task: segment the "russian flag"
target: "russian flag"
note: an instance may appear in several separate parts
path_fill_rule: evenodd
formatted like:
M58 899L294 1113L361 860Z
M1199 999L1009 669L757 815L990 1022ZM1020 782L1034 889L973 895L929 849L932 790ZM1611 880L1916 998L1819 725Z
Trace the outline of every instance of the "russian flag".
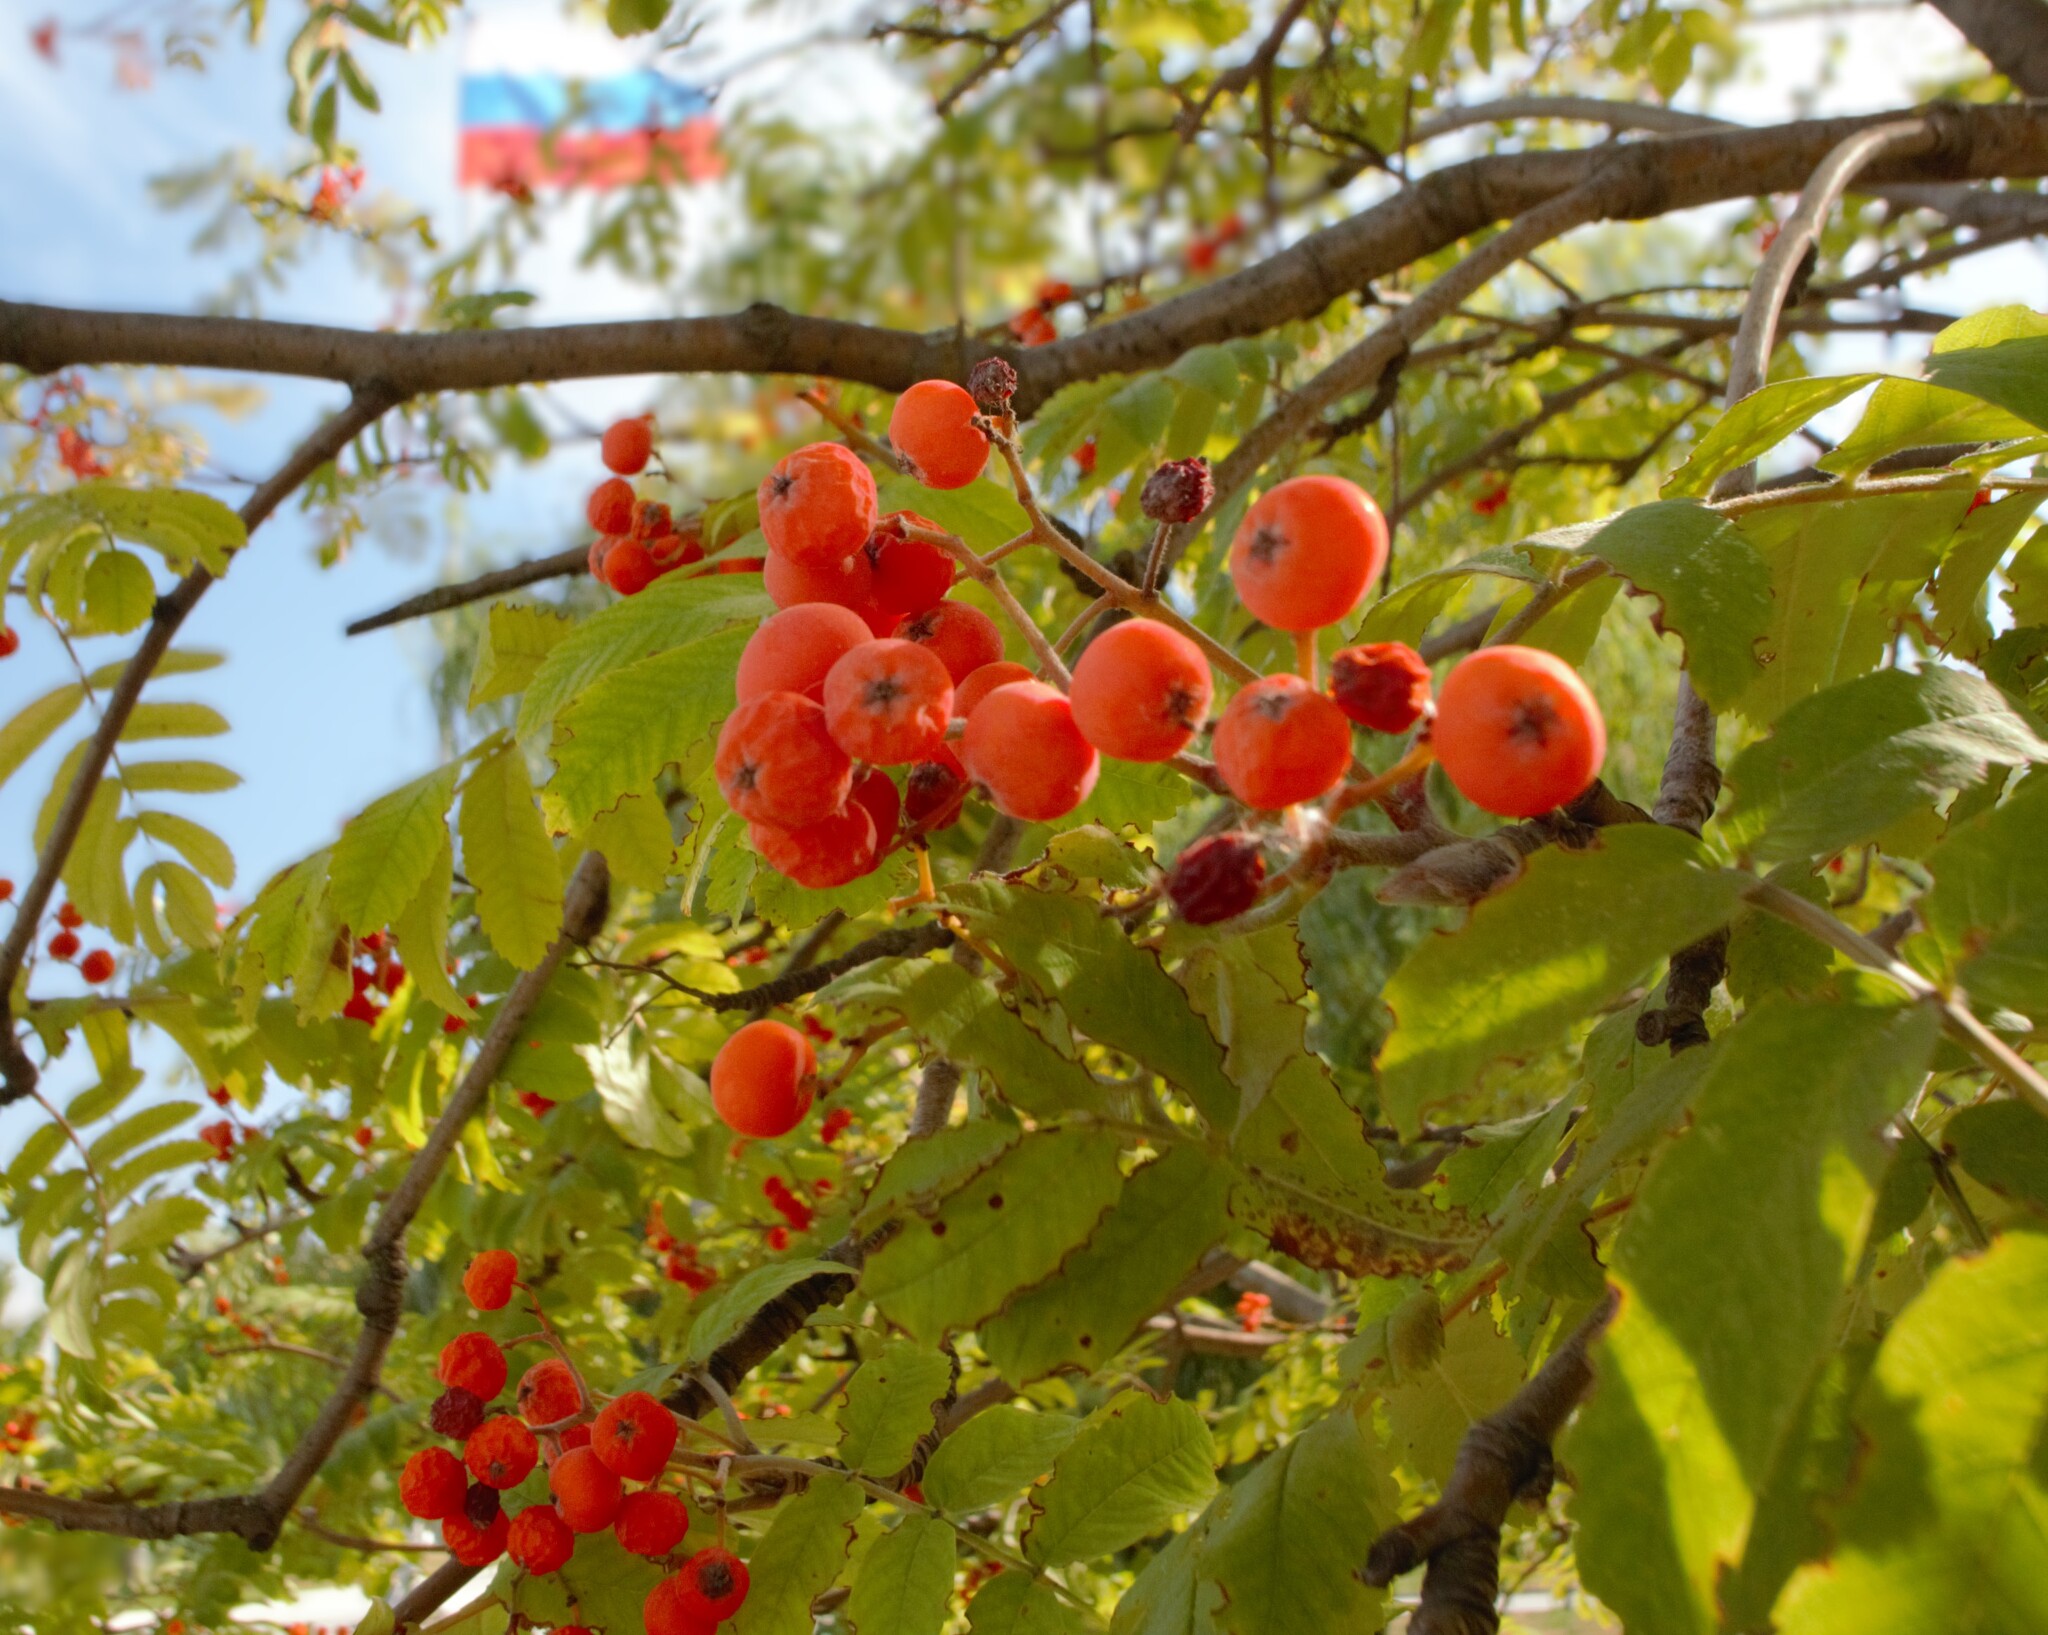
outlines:
M710 98L702 91L648 67L631 67L614 55L618 44L585 27L559 38L561 26L530 18L499 17L497 29L479 26L467 39L460 91L460 184L522 195L540 186L611 188L648 182L697 183L722 174Z

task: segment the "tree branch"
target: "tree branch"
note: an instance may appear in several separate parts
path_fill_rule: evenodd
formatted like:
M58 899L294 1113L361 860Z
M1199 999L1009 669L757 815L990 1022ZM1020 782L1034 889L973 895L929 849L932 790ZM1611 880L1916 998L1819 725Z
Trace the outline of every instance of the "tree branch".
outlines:
M589 560L589 548L580 546L486 573L465 581L434 588L381 611L352 621L345 628L345 635L355 636L454 608L554 578L565 577L585 571Z
M709 993L685 985L655 965L627 964L591 958L586 963L603 968L653 976L714 1012L745 1011L763 1012L817 991L848 972L875 960L916 956L951 946L956 938L951 930L936 921L919 926L886 928L834 958L788 971L752 988L730 993Z
M186 619L216 578L209 570L198 565L158 602L144 637L106 698L98 725L55 817L32 878L23 888L7 938L0 953L0 1107L31 1094L40 1076L15 1032L10 997L17 976L57 886L106 769L144 689ZM252 535L307 478L329 461L401 399L389 387L371 382L357 387L348 405L308 436L274 475L251 494L238 511L246 533ZM7 314L0 310L0 335L6 332Z
M2048 97L2048 10L2037 0L1930 0L1934 7L2015 86L2028 97Z

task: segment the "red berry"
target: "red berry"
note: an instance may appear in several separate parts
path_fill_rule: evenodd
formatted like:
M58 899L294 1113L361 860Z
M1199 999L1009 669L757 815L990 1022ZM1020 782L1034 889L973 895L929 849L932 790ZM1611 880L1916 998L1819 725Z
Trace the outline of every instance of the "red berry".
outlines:
M828 1146L853 1123L853 1115L844 1108L833 1108L822 1118L819 1132L820 1140Z
M1086 739L1105 754L1132 761L1163 762L1183 750L1205 722L1214 687L1206 659L1193 641L1155 620L1130 619L1113 626L1089 644L1074 667L1071 696L1074 720Z
M512 1252L500 1249L485 1250L473 1257L463 1277L464 1291L473 1305L481 1311L501 1310L510 1300L519 1270L517 1257Z
M924 758L944 740L952 708L952 684L944 664L934 652L911 642L891 639L866 642L842 655L833 665L825 681L824 702L827 727L835 742L853 758L877 765L907 764Z
M1606 737L1601 711L1580 676L1561 659L1542 650L1509 645L1481 649L1467 656L1449 673L1440 695L1431 739L1446 775L1465 797L1489 813L1521 818L1538 816L1575 798L1594 780L1605 757Z
M690 1513L682 1500L669 1493L649 1490L627 1494L621 1504L615 1526L616 1537L621 1547L634 1554L651 1558L666 1557L681 1544L687 1533Z
M474 1331L461 1334L447 1344L440 1353L438 1375L444 1386L462 1388L487 1403L502 1391L508 1375L508 1367L503 1351L489 1335Z
M903 810L912 829L920 832L942 830L958 821L968 782L964 768L951 748L942 745L932 758L915 765L907 776L903 798Z
M863 547L874 528L878 509L875 482L866 465L849 449L834 443L813 443L785 457L759 486L758 499L763 536L770 550L797 564L826 565L842 561Z
M0 660L11 657L19 650L20 642L19 633L11 627L0 624Z
M715 1624L735 1615L745 1602L749 1587L748 1569L739 1558L723 1548L714 1546L700 1551L689 1558L677 1576L684 1581L686 1592L697 1604L708 1622Z
M482 1423L487 1412L484 1400L470 1390L459 1387L449 1387L437 1398L430 1409L429 1424L436 1433L457 1441L466 1441Z
M952 381L924 380L900 395L892 412L888 430L891 443L908 459L918 479L929 488L947 490L966 486L978 478L988 459L988 436L972 423L980 411L970 393Z
M626 596L636 595L661 575L661 569L645 543L631 538L616 541L604 559L603 570L606 584L618 594Z
M67 901L57 910L56 917L60 926L66 929L75 930L82 928L85 923L84 916L74 905Z
M716 776L730 806L744 818L787 827L816 823L840 810L850 789L852 761L827 730L825 711L819 704L792 692L769 692L742 702L726 720L720 735L715 760Z
M853 783L848 804L863 807L872 818L878 847L886 845L896 834L901 810L901 797L889 775L878 767L871 767ZM804 1020L807 1030L812 1024L807 1016Z
M748 837L755 850L779 873L810 890L830 889L871 873L879 861L882 838L866 805L850 798L844 809L812 823L790 826L755 821L748 826Z
M355 1131L352 1138L359 1148L366 1150L375 1143L375 1131L370 1125L361 1125Z
M1317 629L1339 621L1352 611L1385 564L1389 538L1384 518L1371 497L1353 483L1333 476L1311 475L1288 479L1267 492L1248 511L1235 536L1230 553L1230 569L1240 599L1254 616L1273 628L1292 631Z
M549 1490L568 1525L579 1533L598 1532L612 1525L618 1514L623 1494L620 1476L601 1460L592 1445L567 1451L556 1461L549 1474Z
M865 552L872 564L873 597L879 610L893 619L920 613L938 604L952 587L957 572L954 558L941 547L926 540L905 537L906 525L942 533L940 526L914 512L898 511L881 518Z
M667 1464L677 1442L678 1428L674 1415L652 1395L635 1390L615 1399L600 1413L593 1429L592 1446L595 1455L621 1478L647 1483L656 1479Z
M984 697L998 687L1017 681L1036 680L1034 672L1027 666L1011 661L999 660L980 666L956 686L953 699L953 714L956 719L965 720Z
M1003 644L1000 631L990 616L969 604L944 599L932 607L904 619L895 630L896 637L930 647L943 662L952 682L957 686L979 667L1003 658Z
M800 1123L810 1107L818 1064L811 1042L799 1031L773 1019L761 1019L746 1024L724 1042L711 1065L710 1086L716 1111L729 1128L746 1137L771 1138L786 1134Z
M49 940L46 946L49 953L55 958L61 961L68 961L77 954L81 945L77 934L69 929L57 931Z
M511 1521L507 1539L507 1550L514 1562L531 1574L544 1575L556 1572L570 1560L575 1548L574 1534L557 1509L549 1505L530 1505Z
M1078 446L1073 452L1071 457L1083 475L1091 475L1096 467L1098 452L1096 438L1090 437Z
M463 1463L445 1448L431 1447L413 1454L402 1470L399 1485L400 1501L409 1514L424 1520L439 1520L460 1513L469 1484Z
M789 607L764 621L750 637L740 657L735 678L735 695L741 703L771 691L794 692L822 704L826 676L842 656L872 639L870 628L860 615L847 606L818 602Z
M477 1481L501 1491L517 1486L532 1470L538 1459L538 1445L531 1431L517 1419L509 1415L500 1415L486 1420L470 1437L464 1446L464 1461Z
M1428 665L1414 649L1400 642L1365 644L1340 651L1331 660L1329 690L1338 707L1351 720L1378 732L1399 733L1408 730L1425 714L1431 695L1431 677Z
M1166 890L1180 916L1194 925L1213 924L1245 912L1256 902L1267 870L1259 843L1253 834L1231 831L1203 838L1182 851L1168 875Z
M788 1228L779 1226L769 1229L766 1235L766 1246L771 1252L780 1253L787 1249L790 1241L790 1234Z
M704 1616L697 1598L686 1586L681 1573L662 1578L647 1596L643 1605L644 1635L712 1635L715 1628Z
M587 522L600 535L625 536L633 525L635 498L631 485L622 477L612 477L597 485L589 497L586 509Z
M798 563L772 550L763 561L763 588L779 608L786 609L817 603L828 603L856 612L873 635L873 622L883 618L874 600L873 565L869 554L862 549L841 560L830 560L820 563Z
M477 1568L488 1566L504 1553L511 1523L501 1510L487 1526L479 1527L460 1514L442 1520L442 1538L449 1552L462 1566Z
M536 1092L525 1090L518 1090L516 1096L522 1107L535 1118L545 1117L557 1105L555 1101Z
M231 1094L225 1083L214 1087L208 1091L209 1099L213 1100L217 1105L226 1106L231 1099Z
M666 504L650 501L635 501L631 512L628 532L631 538L644 543L671 533L673 529L673 521L670 509Z
M1099 755L1075 724L1074 712L1066 696L1039 681L1013 682L994 690L976 706L960 742L960 756L971 779L988 790L993 804L1006 815L1027 821L1050 821L1074 810L1092 791L1099 773Z
M565 1428L559 1435L558 1439L564 1452L589 1446L591 1442L591 1426L587 1423L579 1423Z
M521 1416L532 1426L552 1425L574 1416L583 1408L582 1397L573 1371L566 1362L557 1357L549 1357L535 1364L521 1377L514 1397Z
M89 983L97 984L104 982L114 975L116 967L115 957L108 950L93 950L85 955L79 966L80 975Z
M1278 674L1247 685L1232 698L1216 728L1212 740L1217 769L1232 792L1243 804L1262 809L1278 809L1323 795L1341 780L1351 761L1350 724L1334 703L1296 675Z
M600 447L601 459L608 469L622 476L631 477L643 470L651 455L653 443L653 420L650 414L614 422L603 434Z

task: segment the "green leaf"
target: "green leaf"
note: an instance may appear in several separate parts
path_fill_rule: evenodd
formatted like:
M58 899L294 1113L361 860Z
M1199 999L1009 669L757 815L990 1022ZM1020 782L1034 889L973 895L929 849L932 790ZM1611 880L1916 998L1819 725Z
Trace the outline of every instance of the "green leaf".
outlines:
M155 584L145 563L134 554L116 549L96 554L85 573L83 589L90 633L128 633L148 620L156 599Z
M1579 1554L1584 1581L1635 1629L1716 1630L1715 1591L1722 1566L1742 1560L1758 1498L1775 1484L1781 1461L1798 1458L1800 1410L1837 1340L1838 1303L1862 1252L1887 1154L1877 1132L1918 1086L1934 1048L1938 1021L1930 1008L1853 1000L1828 1003L1763 1002L1717 1042L1692 1105L1692 1127L1664 1150L1638 1191L1612 1255L1624 1305L1598 1352L1598 1387L1560 1453L1578 1473Z
M1694 502L1673 500L1632 508L1601 527L1584 549L1605 561L1635 589L1658 597L1662 605L1661 624L1684 641L1688 668L1702 697L1717 710L1726 709L1761 673L1755 649L1768 630L1771 614L1769 573L1761 556L1728 520Z
M1878 459L1910 449L1957 443L2000 441L2025 437L2034 429L2025 421L1966 394L1915 380L1888 378L1880 381L1854 431L1816 462L1819 468L1842 478L1861 477Z
M211 706L195 703L166 703L146 700L135 707L122 734L122 742L143 742L175 737L203 737L225 735L229 730L229 722Z
M1940 948L1955 980L1976 999L2036 1016L2048 1016L2048 849L2040 844L2048 819L2048 780L2035 775L2001 805L1963 824L1925 858L1935 884L1920 900L1919 911L1933 941Z
M1215 1490L1214 1453L1209 1432L1197 1407L1182 1399L1156 1400L1144 1392L1127 1389L1091 1416L1071 1446L1059 1457L1047 1482L1035 1491L1022 1542L1027 1558L1044 1566L1099 1559L1163 1529L1178 1516L1203 1504Z
M2010 1232L1983 1255L1948 1262L1888 1333L1854 1415L1865 1445L1853 1490L1832 1520L1828 1559L1797 1574L1778 1606L1775 1623L1789 1635L1914 1635L1937 1629L1953 1635L2008 1635L2048 1627L2048 1460L2048 1236Z
M606 21L613 34L621 38L658 29L667 18L671 0L606 0Z
M155 1198L128 1211L117 1220L108 1235L107 1246L111 1253L132 1254L165 1247L182 1234L205 1226L210 1218L208 1207L197 1198L173 1195Z
M911 1514L874 1543L861 1564L843 1613L851 1635L938 1635L945 1623L955 1574L956 1546L953 1528L938 1518Z
M211 762L188 760L136 761L124 759L120 774L123 784L132 793L174 792L179 793L218 793L238 788L244 780L237 774Z
M450 1015L465 1020L472 1014L465 998L448 975L446 950L450 895L453 873L453 845L444 833L435 856L411 902L392 920L392 928L405 958L410 979L423 996Z
M1413 1130L1425 1109L1474 1088L1485 1066L1502 1057L1524 1059L1560 1040L1569 1027L1638 981L1653 962L1728 920L1741 896L1742 876L1709 868L1702 848L1685 835L1662 826L1639 824L1607 828L1593 847L1580 853L1547 848L1531 858L1522 879L1476 904L1463 930L1425 941L1395 974L1385 992L1397 1022L1379 1056L1383 1103L1399 1128Z
M2035 334L2004 340L1992 345L1936 352L1927 359L1926 374L1936 385L1973 396L2007 411L2035 427L2048 427L2048 335Z
M648 891L660 891L676 863L676 842L666 807L657 792L651 791L626 795L610 810L598 813L579 837L584 846L605 856L613 880Z
M1408 581L1369 607L1357 630L1357 639L1365 642L1398 640L1414 645L1473 575L1506 579L1534 587L1551 583L1570 565L1577 550L1599 525L1564 528L1511 545L1489 548Z
M498 604L491 606L467 696L469 709L525 691L545 659L577 627L573 619L560 612L530 604Z
M1081 1422L1069 1415L1002 1405L974 1416L942 1441L927 1466L920 1485L929 1502L945 1510L963 1513L1007 1502L1048 1471L1081 1430Z
M701 1366L722 1345L735 1336L756 1311L809 1277L824 1274L851 1276L848 1268L837 1262L812 1259L798 1259L761 1265L729 1284L704 1305L691 1326L684 1360L687 1367Z
M464 787L459 821L463 871L476 890L479 919L495 950L512 965L524 971L538 965L561 927L562 867L541 821L524 755L514 743L483 758Z
M642 1611L646 1599L662 1576L659 1565L625 1551L610 1528L594 1534L578 1535L573 1557L558 1573L538 1580L526 1574L522 1581L528 1586L555 1586L563 1596L562 1611L550 1617L550 1622L566 1622L566 1608L573 1604L576 1616L590 1621L592 1627L614 1631L631 1631L643 1628Z
M142 833L173 847L187 859L196 871L222 889L232 887L236 877L236 867L231 849L216 834L190 819L166 812L149 811L140 814L138 821Z
M932 1430L936 1406L946 1394L952 1375L952 1363L937 1350L908 1341L885 1341L876 1354L861 1364L848 1384L837 1417L843 1433L838 1455L850 1468L878 1478L893 1476L907 1465L921 1437Z
M982 1347L1005 1379L1020 1385L1074 1363L1087 1372L1108 1362L1143 1321L1163 1305L1205 1252L1223 1239L1228 1226L1227 1201L1234 1177L1230 1168L1194 1145L1179 1145L1126 1180L1122 1194L1083 1247L1069 1257L1054 1280L1018 1295L1002 1313L980 1325Z
M1009 489L984 478L956 490L930 490L911 477L887 472L878 479L879 505L883 513L909 509L929 519L979 552L990 551L1030 529L1030 521Z
M2012 766L2048 757L2048 749L1991 683L1957 669L1935 666L1915 673L1891 669L1843 683L1795 704L1779 719L1770 737L1749 746L1729 765L1727 780L1735 795L1722 821L1731 845L1767 863L1827 856L1933 804L1942 794L1978 783L1991 766Z
M30 703L0 728L0 784L4 784L32 754L71 718L86 697L85 688L74 683L53 690Z
M1836 377L1809 377L1778 381L1760 388L1727 411L1664 484L1665 495L1674 498L1704 496L1721 475L1744 465L1771 450L1822 411L1883 378L1875 372Z
M210 496L172 489L131 489L107 479L82 482L50 501L62 504L79 519L101 526L116 537L153 548L173 566L181 569L198 562L217 575L226 571L229 555L247 543L247 531L237 513Z
M1934 586L1932 635L1946 653L1977 661L1994 639L1983 605L1986 582L2040 502L2038 495L2021 491L1973 511L1963 520L1942 558Z
M411 903L430 873L436 856L447 841L446 817L455 789L455 767L442 766L373 803L347 824L333 848L327 883L327 903L333 915L357 934L383 929Z
M1179 1090L1214 1127L1227 1130L1236 1123L1238 1093L1222 1070L1220 1046L1189 1011L1185 995L1160 966L1157 956L1133 945L1117 923L1089 900L1002 882L972 882L947 889L947 903L999 939L1006 958L1047 997L1057 1000L1077 1028L1098 1042L1128 1054Z
M1005 1569L977 1590L969 1606L968 1635L1080 1635L1082 1627L1075 1614L1048 1584L1016 1569Z
M920 1340L934 1344L952 1330L972 1326L997 1312L1018 1291L1049 1277L1086 1237L1119 1194L1118 1138L1098 1130L1062 1129L1028 1134L935 1205L912 1211L897 1207L902 1229L866 1261L860 1287L893 1323Z
M1377 1630L1386 1608L1386 1592L1368 1588L1355 1573L1360 1547L1398 1519L1398 1499L1382 1450L1366 1439L1354 1414L1340 1409L1321 1418L1215 1498L1206 1514L1196 1573L1222 1590L1213 1627L1231 1635L1292 1635L1298 1631Z
M1746 908L1732 924L1727 953L1727 985L1730 996L1746 1007L1772 993L1812 994L1822 986L1834 964L1834 952L1806 931L1773 914ZM1830 893L1825 878L1788 866L1773 872L1771 881L1821 907L1829 907Z
M752 1584L746 1601L732 1621L732 1635L812 1635L811 1601L831 1587L844 1566L854 1537L854 1523L864 1507L864 1494L849 1481L818 1477L800 1494L779 1505L767 1534L752 1551L749 1561Z
M1448 1478L1458 1449L1471 1424L1505 1404L1522 1382L1524 1363L1514 1344L1498 1332L1491 1318L1475 1311L1445 1325L1427 1293L1408 1314L1428 1343L1442 1345L1432 1358L1384 1388L1391 1454L1397 1462L1428 1481L1440 1484ZM1397 1351L1390 1355L1398 1366L1403 1360Z
M1112 832L1130 826L1145 828L1186 808L1193 792L1184 776L1166 765L1101 759L1095 788L1075 810L1055 823L1062 831L1094 824Z
M2004 1196L2048 1210L2048 1123L2035 1108L2019 1101L1994 1101L1963 1108L1950 1119L1942 1133L1943 1148L1975 1181Z

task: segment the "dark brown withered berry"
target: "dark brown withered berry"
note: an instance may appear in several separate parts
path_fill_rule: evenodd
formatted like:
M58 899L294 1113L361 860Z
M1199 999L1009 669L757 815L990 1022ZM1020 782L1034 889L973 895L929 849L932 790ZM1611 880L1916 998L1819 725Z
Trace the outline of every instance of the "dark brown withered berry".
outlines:
M1257 836L1241 831L1229 831L1199 840L1181 853L1168 875L1167 892L1180 916L1191 924L1210 924L1229 919L1248 910L1257 900L1267 869Z

